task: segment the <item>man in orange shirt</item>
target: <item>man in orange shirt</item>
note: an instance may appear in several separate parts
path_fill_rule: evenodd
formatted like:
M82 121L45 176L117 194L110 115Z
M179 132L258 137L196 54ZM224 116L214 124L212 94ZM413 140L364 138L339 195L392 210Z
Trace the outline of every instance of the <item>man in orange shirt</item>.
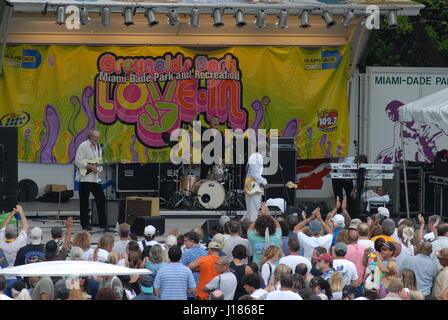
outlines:
M202 291L202 290L206 284L210 282L214 277L218 275L216 268L216 263L219 258L219 253L223 246L217 242L213 241L208 244L208 255L199 258L195 261L189 264L188 267L194 272L199 272L199 278L197 291L197 298L205 300L208 300L210 294Z

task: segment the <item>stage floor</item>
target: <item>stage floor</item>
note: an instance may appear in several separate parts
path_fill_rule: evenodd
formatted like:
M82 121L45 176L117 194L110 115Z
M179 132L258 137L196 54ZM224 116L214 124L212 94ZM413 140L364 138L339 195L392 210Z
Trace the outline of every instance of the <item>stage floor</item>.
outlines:
M23 202L19 203L24 209L27 216L34 217L39 217L58 216L62 217L71 216L79 216L79 199L70 199L67 201L62 203L42 202L38 201L28 202ZM222 216L223 215L244 215L245 211L212 210L198 209L185 210L183 209L177 209L173 210L161 208L159 212L160 216L164 216L167 218L187 217L196 218L209 217L209 218Z

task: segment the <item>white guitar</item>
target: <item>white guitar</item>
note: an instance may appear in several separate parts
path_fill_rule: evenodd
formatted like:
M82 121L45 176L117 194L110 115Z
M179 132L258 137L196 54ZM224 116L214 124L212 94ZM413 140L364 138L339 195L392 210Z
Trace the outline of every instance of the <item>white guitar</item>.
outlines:
M101 158L98 158L94 159L87 159L81 160L85 162L89 165L95 166L97 169L99 174L100 173L102 172L102 160ZM93 170L89 168L78 168L79 172L81 176L86 176L91 173L93 172Z
M258 194L262 194L264 193L264 189L260 187L260 186L256 181L255 179L251 178L247 177L249 178L246 178L244 186L244 192L248 195ZM290 181L286 183L286 187L291 188L296 188L299 186L298 185L293 183Z

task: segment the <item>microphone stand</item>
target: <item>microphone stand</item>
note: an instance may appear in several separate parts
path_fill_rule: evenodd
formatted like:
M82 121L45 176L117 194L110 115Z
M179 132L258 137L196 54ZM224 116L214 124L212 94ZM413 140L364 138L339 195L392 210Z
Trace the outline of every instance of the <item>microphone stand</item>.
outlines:
M286 194L287 202L286 204L285 202L283 214L285 214L287 205L291 203L288 191L286 185L284 173L282 166L279 163L279 167L281 171L281 173L283 184L284 193Z
M103 163L105 163L105 187L106 185L105 194L105 204L104 202L105 208L105 213L106 225L106 229L108 229L108 221L107 223L108 215L108 185L107 187L108 179L108 162L107 160ZM101 160L103 157L104 151L104 147L103 144L100 144L101 156Z

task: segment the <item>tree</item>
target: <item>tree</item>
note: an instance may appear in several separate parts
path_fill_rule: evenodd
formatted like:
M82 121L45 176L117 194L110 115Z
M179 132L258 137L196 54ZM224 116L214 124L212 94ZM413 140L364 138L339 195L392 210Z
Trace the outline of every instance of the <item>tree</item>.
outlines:
M425 8L421 10L421 15L412 17L398 17L399 27L396 29L389 29L386 18L382 19L380 31L375 29L369 50L365 60L364 66L392 66L405 67L409 66L416 67L448 67L448 0L417 0L415 1L425 5Z

